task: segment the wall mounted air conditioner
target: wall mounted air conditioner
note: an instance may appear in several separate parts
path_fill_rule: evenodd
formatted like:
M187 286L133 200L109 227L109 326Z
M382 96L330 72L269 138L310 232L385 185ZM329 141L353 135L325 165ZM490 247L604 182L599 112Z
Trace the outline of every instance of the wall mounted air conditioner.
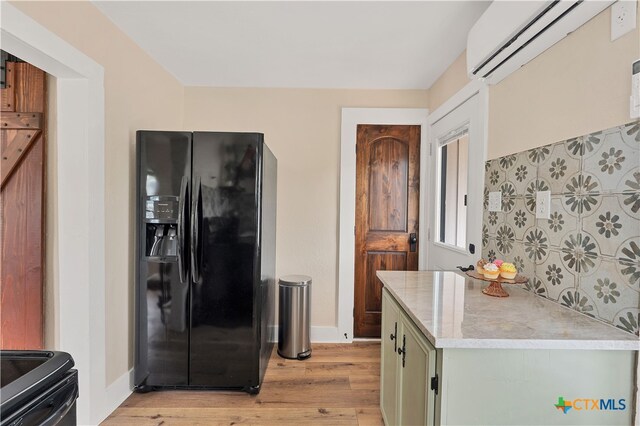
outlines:
M557 0L555 1L494 1L479 19L469 32L467 43L467 70L470 79L485 79L490 84L497 83L581 26L615 1L585 1Z

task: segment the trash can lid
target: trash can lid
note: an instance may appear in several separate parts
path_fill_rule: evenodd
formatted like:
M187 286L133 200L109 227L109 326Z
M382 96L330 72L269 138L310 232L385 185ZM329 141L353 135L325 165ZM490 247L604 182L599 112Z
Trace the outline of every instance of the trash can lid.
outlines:
M280 278L278 282L282 285L297 286L302 286L311 284L312 280L311 276L301 275L288 275Z

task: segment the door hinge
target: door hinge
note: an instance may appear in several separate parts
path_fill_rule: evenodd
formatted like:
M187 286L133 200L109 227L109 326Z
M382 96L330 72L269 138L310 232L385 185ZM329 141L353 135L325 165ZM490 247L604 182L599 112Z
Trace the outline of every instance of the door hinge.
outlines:
M429 156L432 156L433 152L433 143L430 143L429 146Z
M429 227L427 230L427 241L430 241L431 238L430 229Z
M435 376L431 378L431 390L434 390L436 395L438 394L438 390L439 384L438 374L435 375Z
M354 226L354 235L356 235L356 226Z
M465 194L464 197L464 206L467 206L467 194Z
M356 318L355 317L355 306L352 311L352 317Z

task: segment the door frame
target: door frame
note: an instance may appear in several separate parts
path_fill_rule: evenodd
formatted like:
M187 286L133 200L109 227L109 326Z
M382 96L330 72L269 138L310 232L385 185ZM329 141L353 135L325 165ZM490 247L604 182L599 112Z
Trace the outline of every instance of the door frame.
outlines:
M356 191L356 150L357 124L416 125L421 126L420 147L420 194L419 205L424 206L426 194L425 190L429 187L427 168L429 159L427 143L428 109L418 108L342 108L341 135L339 221L338 285L337 294L337 334L334 341L351 343L353 339L353 323L355 268L355 213ZM419 224L426 223L425 209L421 208L419 215ZM426 235L426 228L422 226L419 229L419 241L423 240ZM423 268L422 257L419 252L419 269Z
M56 107L57 115L54 128L57 145L57 204L54 218L58 236L56 242L58 290L54 302L58 314L55 326L58 336L55 349L70 352L79 371L79 387L83 389L77 402L78 424L98 424L130 393L128 376L109 385L106 381L105 314L105 171L104 155L105 143L104 72L103 67L9 3L2 1L1 10L0 47L55 77Z
M478 121L479 125L478 134L481 136L483 164L487 157L489 117L489 87L485 82L478 80L473 80L466 85L452 96L434 111L428 118L427 134L430 154L435 154L437 147L437 143L433 129L434 124L466 102L468 100L474 96L478 95ZM435 239L436 219L435 209L432 214L427 219L427 238L423 240L429 245L431 245L431 239ZM429 196L424 199L424 205L421 200L421 206L425 207L423 210L427 210L426 207L436 191L435 185L435 171L430 170L429 175L429 186L428 190ZM428 250L421 250L419 254L419 269L426 269L431 263ZM433 162L430 155L428 158L428 166L431 166ZM480 234L476 240L481 242L481 229L478 230ZM456 251L455 248L446 247L447 249ZM468 190L473 191L473 187ZM483 185L484 181L480 183Z

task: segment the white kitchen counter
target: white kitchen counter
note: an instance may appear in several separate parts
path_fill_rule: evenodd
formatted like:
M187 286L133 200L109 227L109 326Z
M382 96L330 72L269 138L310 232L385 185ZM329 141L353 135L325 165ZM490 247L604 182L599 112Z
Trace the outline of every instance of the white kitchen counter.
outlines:
M638 337L597 321L566 307L534 295L516 285L502 284L511 297L499 298L482 295L481 290L490 283L470 278L461 273L441 271L378 271L377 275L387 289L436 348L536 349L625 350L640 350L640 341Z

